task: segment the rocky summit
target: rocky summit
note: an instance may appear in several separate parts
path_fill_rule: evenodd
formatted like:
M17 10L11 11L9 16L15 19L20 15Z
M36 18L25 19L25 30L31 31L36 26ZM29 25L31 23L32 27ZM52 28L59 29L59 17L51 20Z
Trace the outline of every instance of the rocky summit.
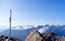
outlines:
M42 34L36 30L33 31L29 34L25 40L26 41L65 41L65 36L60 36L55 33L45 32L47 33Z
M44 40L44 39L40 33L37 31L35 30L31 32L28 36L25 41L40 41Z

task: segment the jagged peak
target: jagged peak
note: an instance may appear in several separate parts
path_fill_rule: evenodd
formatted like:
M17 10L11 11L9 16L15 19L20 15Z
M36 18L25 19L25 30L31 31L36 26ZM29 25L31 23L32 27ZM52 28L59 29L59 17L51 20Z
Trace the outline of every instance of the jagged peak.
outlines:
M35 30L31 32L25 40L26 41L38 41L43 39L43 36L36 30Z

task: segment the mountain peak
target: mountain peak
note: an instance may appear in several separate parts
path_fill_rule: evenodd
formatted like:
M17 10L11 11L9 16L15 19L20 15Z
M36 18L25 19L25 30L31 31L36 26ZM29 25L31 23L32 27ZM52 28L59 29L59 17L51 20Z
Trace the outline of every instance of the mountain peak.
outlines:
M31 32L28 36L25 41L39 41L43 40L43 36L36 30L35 30Z

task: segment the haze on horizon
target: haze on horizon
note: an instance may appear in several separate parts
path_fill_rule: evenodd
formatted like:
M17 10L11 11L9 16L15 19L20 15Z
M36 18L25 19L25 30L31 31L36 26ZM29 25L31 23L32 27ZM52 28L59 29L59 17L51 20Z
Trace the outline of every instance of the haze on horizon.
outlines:
M61 25L65 24L65 0L0 0L0 25L7 25L8 27L9 21L9 17L10 9L12 9L12 25L29 25L33 24L31 25L44 24L50 24Z

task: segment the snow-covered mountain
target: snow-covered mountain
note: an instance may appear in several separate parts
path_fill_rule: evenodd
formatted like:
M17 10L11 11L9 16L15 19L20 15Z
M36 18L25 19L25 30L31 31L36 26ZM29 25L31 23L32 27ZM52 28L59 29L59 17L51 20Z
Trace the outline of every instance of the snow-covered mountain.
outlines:
M59 35L64 35L65 37L65 25L61 26L59 25L55 26L54 25L50 26L50 29L48 31L57 33Z
M47 26L42 27L44 28L39 29L39 32L43 33L47 31L49 32L53 32L58 34L59 35L64 35L65 37L65 25L62 26L58 25L50 25L52 26L47 25Z

